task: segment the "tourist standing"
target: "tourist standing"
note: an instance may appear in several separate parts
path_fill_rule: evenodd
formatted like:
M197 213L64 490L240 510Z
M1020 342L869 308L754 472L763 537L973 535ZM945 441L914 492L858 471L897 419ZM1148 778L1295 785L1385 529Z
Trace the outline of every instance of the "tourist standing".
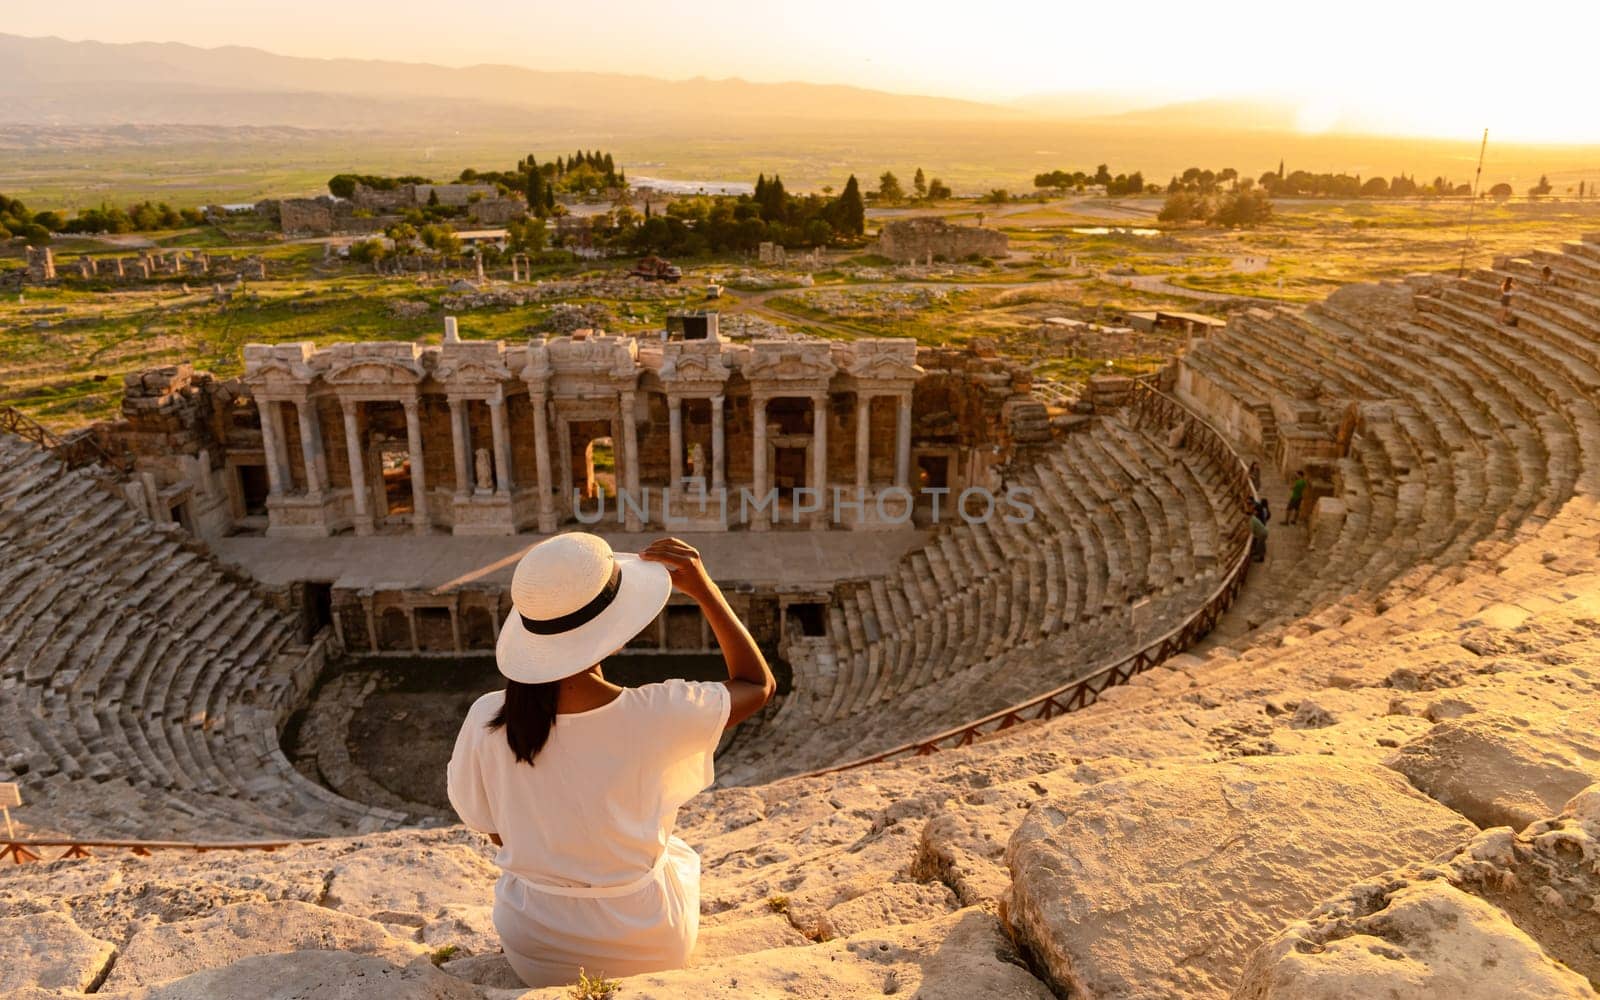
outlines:
M1259 492L1261 484L1261 468L1258 461L1252 461L1247 472L1254 491Z
M1308 484L1304 469L1296 471L1296 477L1293 481L1287 507L1286 525L1296 524L1299 519L1299 513Z
M1509 276L1502 281L1500 292L1500 302L1502 309L1501 322L1505 325L1515 326L1517 322L1511 307L1513 290L1515 286L1515 279Z

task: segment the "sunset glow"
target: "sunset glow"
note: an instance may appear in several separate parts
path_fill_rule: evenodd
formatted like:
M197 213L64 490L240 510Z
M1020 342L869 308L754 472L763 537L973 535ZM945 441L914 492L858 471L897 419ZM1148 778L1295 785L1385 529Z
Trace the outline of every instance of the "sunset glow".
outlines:
M4 31L117 42L170 41L202 46L247 45L288 55L403 60L456 66L485 63L661 76L835 83L1001 103L1047 94L1116 93L1103 114L1178 101L1225 98L1292 104L1297 127L1306 132L1351 131L1470 138L1487 126L1498 139L1566 143L1600 142L1600 115L1593 112L1593 45L1600 32L1600 4L1571 0L1540 4L1536 14L1479 15L1470 8L1444 13L1436 5L1357 2L1326 8L1219 9L1159 1L1131 10L1115 5L1016 4L989 6L933 0L910 7L820 0L805 5L704 0L690 7L630 0L608 4L602 17L587 5L462 0L447 7L423 0L359 0L333 5L302 0L240 0L224 5L188 0L135 6L112 0L86 0L70 5L9 5Z

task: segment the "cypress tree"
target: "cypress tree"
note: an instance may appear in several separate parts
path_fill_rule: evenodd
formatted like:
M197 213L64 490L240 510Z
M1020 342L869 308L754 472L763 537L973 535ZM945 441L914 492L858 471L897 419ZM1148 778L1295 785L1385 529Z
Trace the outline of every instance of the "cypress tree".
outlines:
M535 164L527 173L526 184L526 193L529 211L534 214L540 216L545 215L545 195L542 175Z
M863 235L865 226L865 207L856 176L851 174L838 202L838 221L836 227L842 232L849 235Z

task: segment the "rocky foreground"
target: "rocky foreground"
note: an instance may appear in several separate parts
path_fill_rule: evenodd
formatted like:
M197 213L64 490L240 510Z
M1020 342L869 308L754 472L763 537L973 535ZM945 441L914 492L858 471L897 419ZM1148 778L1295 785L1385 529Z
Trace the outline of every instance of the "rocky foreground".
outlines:
M1070 997L1103 998L1594 997L1600 967L1600 515L1582 496L1508 546L1425 583L1407 599L1346 607L1285 630L1274 647L1176 658L1081 713L930 758L704 795L687 808L680 830L705 858L702 942L693 968L623 980L618 997ZM523 991L511 978L490 924L491 847L456 829L372 834L263 854L113 858L16 866L0 874L0 995L162 998L272 997L566 997L566 989Z

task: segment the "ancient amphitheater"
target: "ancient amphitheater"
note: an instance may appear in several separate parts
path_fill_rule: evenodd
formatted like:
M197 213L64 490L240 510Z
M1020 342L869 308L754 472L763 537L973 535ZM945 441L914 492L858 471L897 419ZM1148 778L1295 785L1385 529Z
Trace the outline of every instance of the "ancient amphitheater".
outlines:
M122 422L60 441L14 418L0 448L0 778L20 786L19 828L0 855L0 992L9 997L566 997L565 989L525 992L509 976L489 919L493 848L352 760L348 704L373 690L346 661L416 658L439 669L482 652L504 605L507 566L530 536L591 517L604 485L661 489L667 513L624 512L617 538L686 523L758 635L786 664L783 696L724 743L717 788L690 803L679 831L704 857L701 946L690 969L622 981L623 997L1595 997L1600 959L1600 233L1468 274L1348 287L1306 310L1252 310L1190 346L1159 379L1097 381L1072 413L1049 413L1029 395L1026 374L983 352L933 351L901 341L659 341L589 335L511 346L488 342L247 348L245 378L226 383L186 369L130 375ZM1036 517L932 520L919 497L899 524L876 502L918 486L1031 490ZM706 523L701 498L741 485L777 489L776 520ZM1251 566L1243 515L1251 459L1278 514L1265 565ZM706 634L674 604L636 653L709 653ZM806 510L804 490L844 483L878 515L833 525ZM1305 468L1311 484L1308 524L1283 526L1284 475ZM1505 275L1519 279L1508 323L1497 298Z

